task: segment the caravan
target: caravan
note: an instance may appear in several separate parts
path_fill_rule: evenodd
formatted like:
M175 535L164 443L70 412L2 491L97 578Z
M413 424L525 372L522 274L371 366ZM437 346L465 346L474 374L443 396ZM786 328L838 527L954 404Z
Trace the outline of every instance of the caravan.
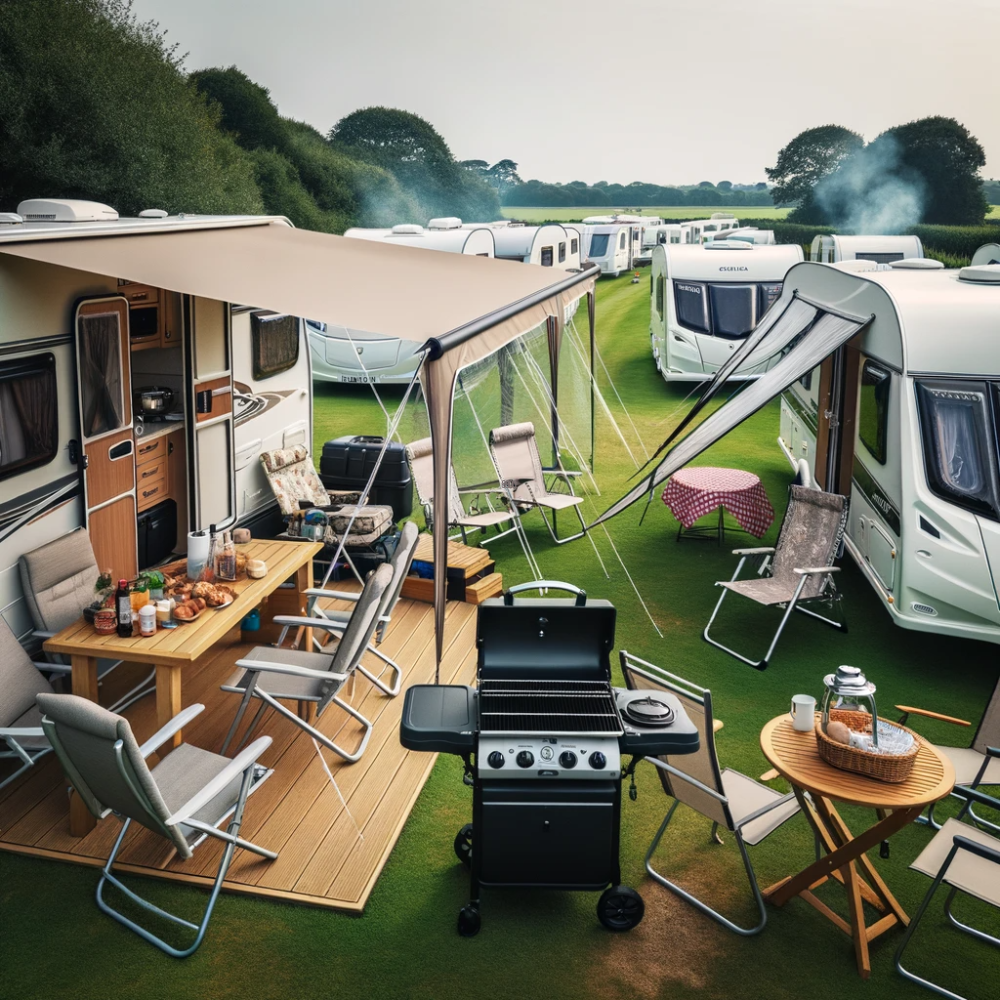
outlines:
M809 260L816 262L833 263L855 259L887 264L906 259L924 258L922 243L917 236L842 235L817 235L812 242Z
M624 271L628 271L632 266L633 227L627 224L609 224L607 225L587 225L583 226L584 250L583 259L598 266L602 274L617 277Z
M261 450L311 442L312 395L304 326L299 319L139 283L126 274L112 277L86 269L84 248L131 234L143 234L143 241L249 226L288 225L287 220L259 217L166 217L161 211L121 220L106 206L77 201L35 200L0 218L0 612L19 638L32 631L16 564L20 555L87 524L99 566L129 578L175 551L185 551L188 530L216 525L251 524L262 534L274 522L275 502L261 481L257 456ZM60 265L40 258L59 255L63 246L82 263Z
M576 269L580 267L579 247L573 251L570 235L562 225L548 224L536 226L511 225L497 228L492 232L497 246L495 254L497 258L565 269Z
M666 381L702 381L717 370L753 329L781 293L786 271L804 257L798 245L759 246L746 242L729 242L718 240L701 246L661 245L653 249L650 280L650 336L655 365ZM736 378L750 378L767 369L766 364L736 373Z
M860 335L781 394L779 444L792 466L825 489L851 495L846 546L896 624L908 628L1000 642L1000 451L1000 344L994 334L1000 319L1000 264L975 265L957 271L904 263L861 273L806 263L790 271L785 284L799 300L831 313L850 313L865 324Z

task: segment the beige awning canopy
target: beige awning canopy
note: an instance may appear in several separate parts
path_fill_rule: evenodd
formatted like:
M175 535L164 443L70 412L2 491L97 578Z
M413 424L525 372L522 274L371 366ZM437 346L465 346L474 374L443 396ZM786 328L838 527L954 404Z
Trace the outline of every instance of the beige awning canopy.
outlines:
M409 247L358 240L293 228L275 220L256 225L54 239L0 244L1 252L83 271L133 280L170 290L319 320L335 326L422 343L490 318L522 303L526 307L582 275L551 268L445 252L418 252ZM584 285L567 298L579 297L587 291Z

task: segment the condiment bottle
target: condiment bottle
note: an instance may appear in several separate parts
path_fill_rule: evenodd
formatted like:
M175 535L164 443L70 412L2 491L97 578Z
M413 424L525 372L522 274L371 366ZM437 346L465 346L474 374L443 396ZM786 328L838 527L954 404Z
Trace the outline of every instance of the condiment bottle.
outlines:
M216 547L215 568L215 574L217 579L236 580L236 555L235 546L229 532L224 532L220 544Z
M115 605L118 621L117 632L120 637L127 638L132 636L133 632L131 599L126 579L120 579L118 585L115 596Z
M156 609L154 605L147 604L139 610L138 615L141 635L146 637L154 635L156 631Z

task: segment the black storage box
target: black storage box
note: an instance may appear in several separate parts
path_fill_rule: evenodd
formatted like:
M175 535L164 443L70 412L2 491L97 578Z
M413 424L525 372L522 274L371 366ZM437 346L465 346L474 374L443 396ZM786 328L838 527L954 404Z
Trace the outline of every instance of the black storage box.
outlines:
M324 442L320 463L320 478L327 490L361 490L367 484L383 445L383 438L375 436L346 436ZM368 501L371 505L386 505L392 507L395 522L407 517L412 513L413 499L411 478L403 444L391 441L387 447Z
M177 536L177 503L172 499L167 499L138 514L137 521L138 563L140 569L152 567L168 558L173 551Z

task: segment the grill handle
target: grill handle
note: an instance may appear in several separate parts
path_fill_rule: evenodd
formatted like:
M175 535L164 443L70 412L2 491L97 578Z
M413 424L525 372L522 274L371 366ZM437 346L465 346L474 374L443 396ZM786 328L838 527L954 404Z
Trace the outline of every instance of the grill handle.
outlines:
M554 589L569 592L576 595L575 605L580 608L586 605L587 595L585 591L567 582L539 580L514 586L507 589L504 593L504 605L511 606L514 602L514 594L528 590L543 590Z

